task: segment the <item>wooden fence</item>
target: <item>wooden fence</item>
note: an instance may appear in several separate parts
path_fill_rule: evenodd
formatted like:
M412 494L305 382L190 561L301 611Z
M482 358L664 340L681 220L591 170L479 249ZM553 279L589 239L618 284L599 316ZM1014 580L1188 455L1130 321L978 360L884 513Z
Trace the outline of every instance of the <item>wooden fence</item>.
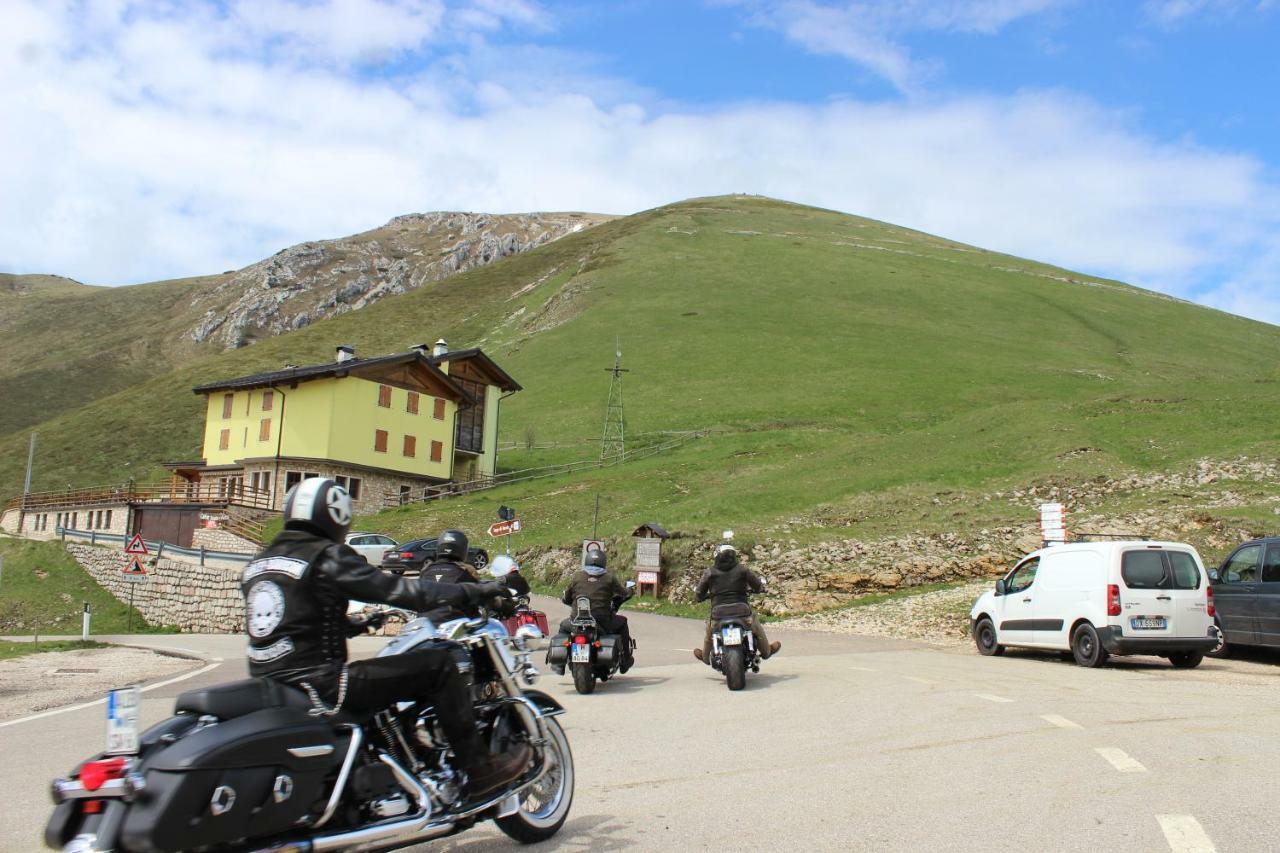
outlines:
M3 510L46 511L134 503L171 503L226 504L265 510L272 509L271 493L246 487L228 489L218 483L201 484L187 483L128 483L124 484L28 493L12 498L5 502Z

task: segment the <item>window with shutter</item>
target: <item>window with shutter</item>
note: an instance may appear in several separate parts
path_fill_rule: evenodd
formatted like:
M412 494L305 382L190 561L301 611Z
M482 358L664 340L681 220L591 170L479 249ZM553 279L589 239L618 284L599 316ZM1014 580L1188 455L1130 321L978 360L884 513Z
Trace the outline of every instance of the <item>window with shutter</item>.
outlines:
M406 457L414 457L416 453L416 437L411 435L405 435L403 439L403 455Z
M407 394L406 407L406 412L413 414L419 414L419 396L418 392L409 391Z
M260 421L259 441L268 441L271 436L271 418L265 418Z
M223 407L222 418L227 419L231 418L233 413L234 398L234 394L225 394L223 398Z
M380 385L378 393L378 407L391 408L391 402L392 390L390 386Z
M437 398L434 401L433 417L438 420L444 420L445 416L445 400Z
M388 433L386 430L376 429L374 447L375 452L387 453Z
M220 431L219 446L220 451L229 449L230 431L229 429L224 429Z
M431 443L431 452L430 457L431 461L436 462L442 461L443 446L442 442L433 440Z
M270 391L264 391L262 397L262 411L271 411L273 408L274 392Z

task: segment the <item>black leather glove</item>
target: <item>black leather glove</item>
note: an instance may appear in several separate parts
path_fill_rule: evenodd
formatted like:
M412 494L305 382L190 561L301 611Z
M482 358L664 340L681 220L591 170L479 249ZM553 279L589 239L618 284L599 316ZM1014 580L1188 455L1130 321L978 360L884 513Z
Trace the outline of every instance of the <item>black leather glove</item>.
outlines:
M489 582L477 584L463 584L469 603L475 603L496 597L505 598L511 598L511 593L504 583L497 582Z
M387 611L375 611L368 616L363 622L367 630L375 630L385 624L389 615Z

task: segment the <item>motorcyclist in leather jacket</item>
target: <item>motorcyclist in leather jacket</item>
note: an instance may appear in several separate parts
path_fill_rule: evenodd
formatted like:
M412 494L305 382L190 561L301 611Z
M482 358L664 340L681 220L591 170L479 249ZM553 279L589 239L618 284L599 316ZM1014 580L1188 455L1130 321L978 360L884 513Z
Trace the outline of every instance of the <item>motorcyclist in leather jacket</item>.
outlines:
M620 635L625 655L620 662L619 671L625 674L634 663L634 659L628 621L625 617L615 612L620 603L631 597L631 593L606 568L606 557L603 551L593 548L587 552L584 568L574 575L562 597L562 602L574 608L577 597L587 597L590 601L590 610L602 632ZM561 633L570 633L572 629L571 618L562 621L560 628Z
M469 782L469 794L475 797L517 776L530 760L530 749L524 743L504 755L487 755L477 734L471 698L450 654L442 649L418 649L402 655L348 662L347 639L365 626L347 618L348 600L382 603L421 612L445 602L457 607L507 593L500 584L460 584L407 579L375 568L342 541L353 517L350 496L334 479L316 477L304 480L289 491L284 504L285 529L244 569L241 586L245 601L250 675L279 681L307 692L316 713L331 716L341 710L358 716L369 715L401 701L433 702L444 731Z
M703 647L693 649L694 657L709 665L711 661L712 634L720 617L716 615L719 608L725 608L722 613L726 611L745 614L743 618L749 621L760 656L766 659L780 650L780 642L770 642L759 619L752 612L748 602L748 594L763 592L764 586L759 576L740 563L736 549L731 544L717 545L713 567L707 570L699 581L695 593L695 602L701 602L711 598L712 608L707 623Z
M421 578L426 581L440 583L473 585L481 582L464 564L468 556L469 544L466 534L458 529L447 529L437 539L435 559L421 569ZM436 625L465 615L453 602L442 601L426 614Z

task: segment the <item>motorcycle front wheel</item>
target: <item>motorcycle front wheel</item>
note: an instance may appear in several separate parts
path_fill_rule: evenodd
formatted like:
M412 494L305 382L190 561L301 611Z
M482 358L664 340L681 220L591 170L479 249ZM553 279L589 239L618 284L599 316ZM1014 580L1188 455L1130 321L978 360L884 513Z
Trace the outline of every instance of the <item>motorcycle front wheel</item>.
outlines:
M508 817L496 818L495 822L506 835L523 844L531 844L544 841L554 836L566 821L574 793L574 764L567 738L557 720L549 718L546 722L550 736L546 748L549 760L547 772L519 795L520 810Z
M595 677L593 669L593 665L589 662L571 663L574 685L577 692L584 695L593 693L595 687Z
M728 646L723 653L723 668L728 688L732 691L742 690L745 685L745 662L743 648L739 646Z

